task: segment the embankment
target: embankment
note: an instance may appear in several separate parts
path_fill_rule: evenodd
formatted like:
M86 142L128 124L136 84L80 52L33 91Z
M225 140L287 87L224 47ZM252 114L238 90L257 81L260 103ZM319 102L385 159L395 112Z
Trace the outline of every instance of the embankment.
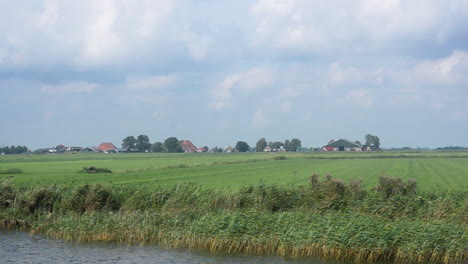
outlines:
M184 247L218 251L276 255L295 257L316 257L371 262L386 261L398 263L462 263L467 260L468 191L444 192L418 192L415 181L404 182L398 178L381 177L378 185L371 191L364 189L360 181L356 180L349 183L327 176L320 182L317 175L311 175L310 185L270 186L261 185L249 186L237 190L207 189L191 184L182 184L169 188L148 188L133 186L112 187L99 185L34 187L14 186L7 180L0 181L0 219L9 221L9 228L19 227L60 239L79 241L115 241L121 243L157 244L172 247ZM13 220L23 225L13 225Z

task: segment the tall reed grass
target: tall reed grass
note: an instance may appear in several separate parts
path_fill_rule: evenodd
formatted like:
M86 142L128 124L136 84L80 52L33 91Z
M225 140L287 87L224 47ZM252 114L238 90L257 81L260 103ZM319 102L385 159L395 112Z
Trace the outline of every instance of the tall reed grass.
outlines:
M194 184L179 184L171 188L147 188L139 186L112 187L99 185L38 187L14 187L9 180L0 180L0 219L19 219L28 221L32 232L39 232L52 237L73 241L115 241L119 243L157 244L172 247L182 247L203 249L211 251L237 252L297 257L319 257L329 259L376 262L381 261L400 263L462 263L467 260L468 191L446 192L420 192L414 180L405 181L382 175L377 186L371 192L364 189L361 181L355 180L348 183L327 174L322 181L318 175L312 174L309 185L250 185L237 190L217 189L206 189Z

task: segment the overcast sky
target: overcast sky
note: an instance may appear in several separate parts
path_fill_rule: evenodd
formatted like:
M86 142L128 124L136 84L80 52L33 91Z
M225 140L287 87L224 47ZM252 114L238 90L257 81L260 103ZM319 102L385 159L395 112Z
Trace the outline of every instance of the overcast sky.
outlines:
M391 0L323 1L301 0L173 0L119 0L69 0L28 0L20 1L0 0L0 145L25 145L33 149L61 144L87 146L109 141L119 146L125 136L147 134L151 142L162 141L171 136L191 140L197 146L229 146L241 140L253 145L263 136L269 141L282 141L296 137L301 139L304 146L323 146L331 139L343 138L363 141L367 133L379 136L383 147L434 147L450 145L468 146L468 0L423 0L405 1Z

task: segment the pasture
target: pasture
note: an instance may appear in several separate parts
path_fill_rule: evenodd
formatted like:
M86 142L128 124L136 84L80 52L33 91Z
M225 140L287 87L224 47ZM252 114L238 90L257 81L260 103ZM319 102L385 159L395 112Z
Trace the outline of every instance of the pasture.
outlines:
M404 152L348 153L193 153L189 154L147 153L122 153L114 154L92 153L31 155L8 155L0 156L0 171L16 168L21 169L24 173L8 175L0 173L0 178L13 177L13 183L20 185L45 185L56 184L63 185L94 184L127 185L127 184L158 187L174 186L179 183L195 183L208 188L218 187L237 188L252 184L305 184L313 173L323 176L329 173L335 178L340 178L346 181L353 179L362 179L365 187L370 188L376 185L379 176L384 175L406 179L415 178L421 190L439 190L466 189L468 185L468 152ZM91 174L80 172L83 167L110 168L114 172L110 174ZM287 159L279 159L280 155Z

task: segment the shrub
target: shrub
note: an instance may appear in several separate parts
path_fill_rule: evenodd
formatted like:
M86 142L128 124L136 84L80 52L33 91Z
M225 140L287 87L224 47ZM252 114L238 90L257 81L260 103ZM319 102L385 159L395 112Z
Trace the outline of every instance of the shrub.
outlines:
M10 168L12 169L8 169L0 170L0 174L18 174L23 173L22 169L18 168Z
M70 203L71 209L72 211L76 211L80 213L95 211L108 210L115 211L119 210L121 205L120 203L110 189L108 189L100 185L84 185L76 190L72 196Z
M375 190L383 195L388 198L389 197L397 195L414 195L417 190L416 179L409 179L405 184L402 179L398 177L390 177L385 175L379 176L379 184L373 189Z
M83 168L83 172L90 173L112 173L112 171L110 169L106 168L97 168L93 166L89 167L85 167Z
M12 187L11 186L11 178L7 178L9 179L0 179L0 209L4 209L10 207L10 206L13 202L15 198L16 194Z
M60 201L60 197L59 193L55 189L55 187L51 187L47 188L40 188L37 192L33 193L31 199L28 201L22 200L22 207L27 210L32 214L40 211L43 212L53 212L54 206L56 202Z
M284 156L276 156L275 158L274 156L274 160L285 160L288 158Z

